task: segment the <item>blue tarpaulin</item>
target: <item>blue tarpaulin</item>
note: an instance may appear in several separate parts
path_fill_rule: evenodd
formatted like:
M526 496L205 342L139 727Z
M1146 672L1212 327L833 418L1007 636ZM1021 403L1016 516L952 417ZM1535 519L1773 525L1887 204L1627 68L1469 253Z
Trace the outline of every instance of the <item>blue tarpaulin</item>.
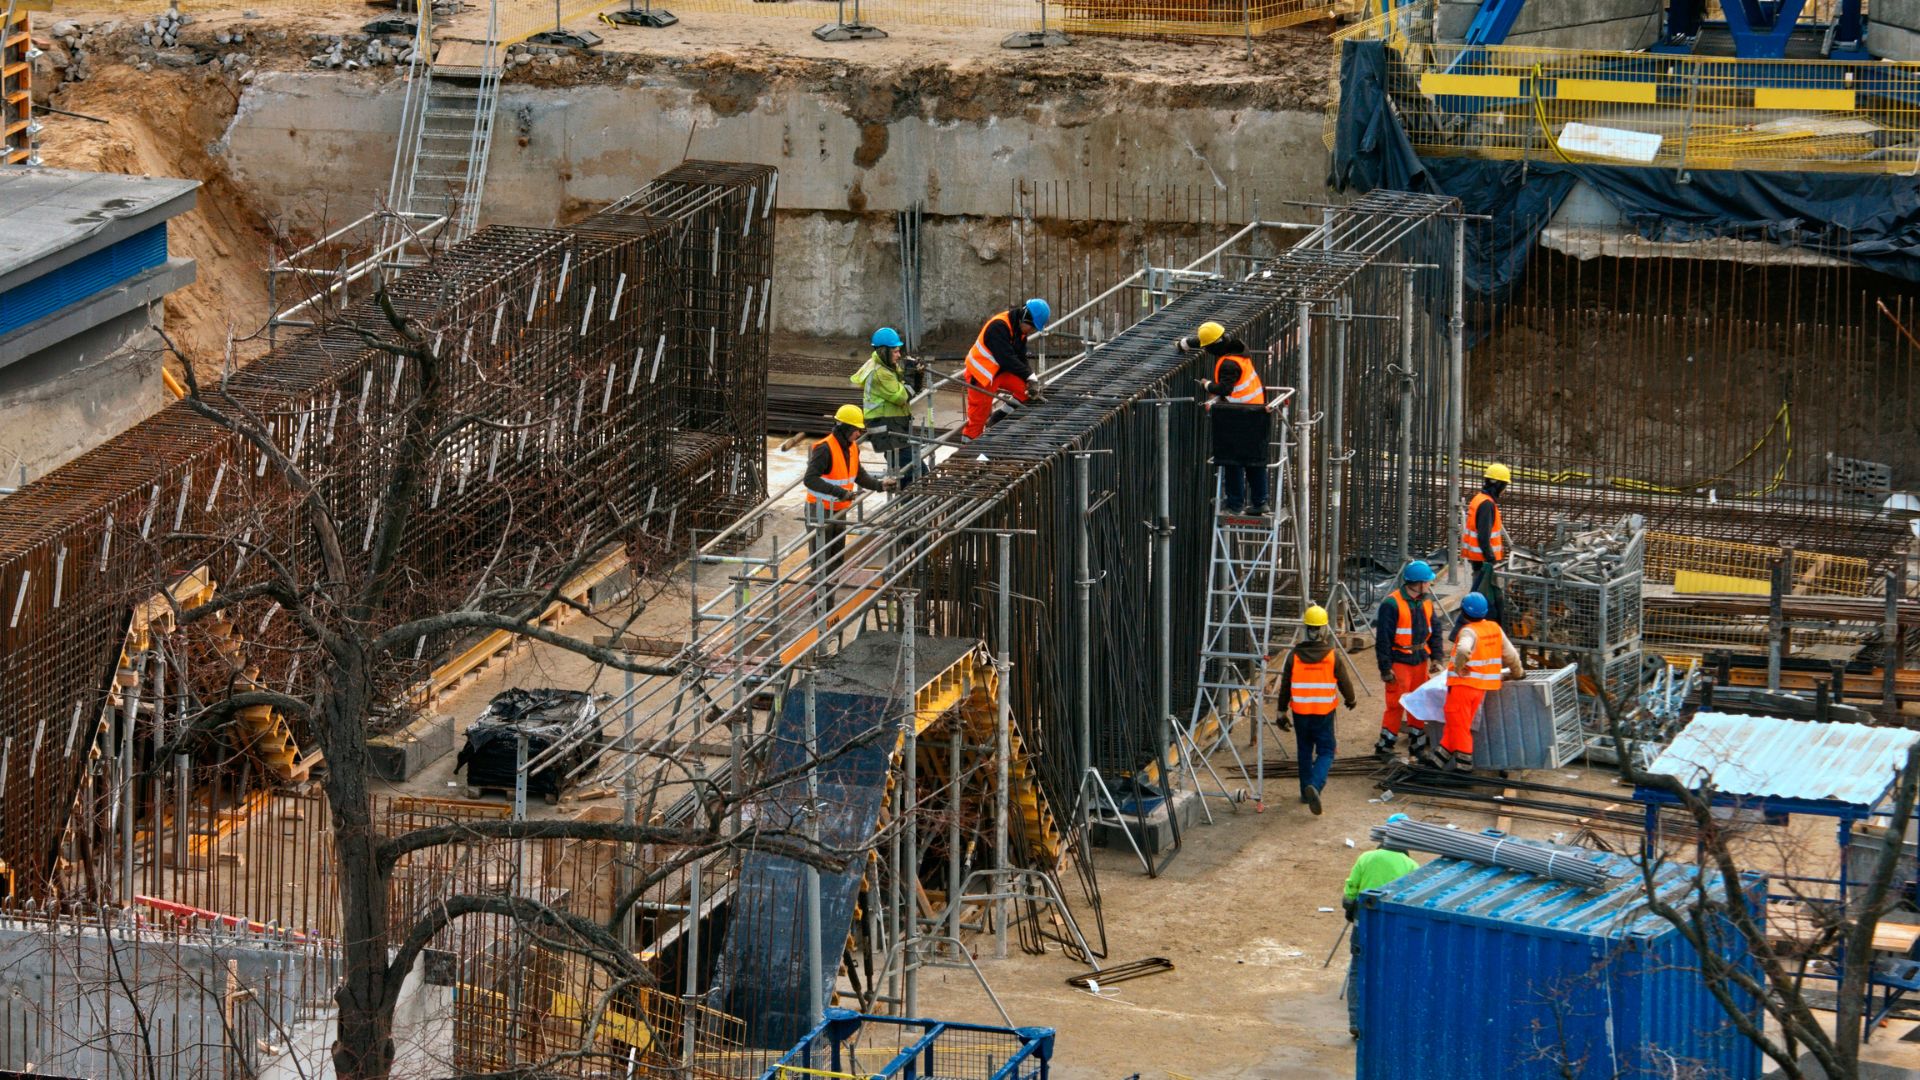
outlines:
M1586 163L1493 161L1462 157L1419 157L1386 90L1388 55L1384 41L1345 42L1341 62L1341 101L1330 184L1337 190L1382 188L1449 195L1461 199L1465 212L1491 217L1490 227L1469 229L1467 289L1480 298L1501 300L1523 269L1528 252L1576 182L1584 181L1617 209L1628 225L1650 241L1681 242L1728 237L1812 250L1906 279L1920 281L1920 186L1911 175L1695 169L1684 177L1671 168Z

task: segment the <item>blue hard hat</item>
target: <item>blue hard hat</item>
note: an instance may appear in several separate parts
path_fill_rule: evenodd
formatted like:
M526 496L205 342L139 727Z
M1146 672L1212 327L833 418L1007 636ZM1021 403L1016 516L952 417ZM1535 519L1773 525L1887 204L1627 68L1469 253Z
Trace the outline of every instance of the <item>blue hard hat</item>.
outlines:
M890 327L883 327L873 333L871 341L872 347L897 348L903 346L903 340L897 331Z
M1489 611L1489 604L1487 599L1481 592L1476 591L1468 593L1462 603L1462 612L1470 619L1481 619L1486 617Z
M1430 565L1423 560L1413 560L1408 563L1403 572L1403 579L1410 583L1424 583L1434 581L1435 573Z
M1036 329L1045 329L1051 318L1051 308L1047 301L1038 297L1027 300L1024 306L1028 319L1032 322Z

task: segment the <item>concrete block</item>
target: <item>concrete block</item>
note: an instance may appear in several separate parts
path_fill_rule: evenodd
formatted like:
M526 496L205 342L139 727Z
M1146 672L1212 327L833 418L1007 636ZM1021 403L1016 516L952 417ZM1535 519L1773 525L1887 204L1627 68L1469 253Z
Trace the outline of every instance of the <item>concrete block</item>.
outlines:
M429 764L451 752L454 747L454 723L450 714L428 717L402 731L369 739L369 752L376 775L385 780L396 781L408 780Z
M1169 819L1168 803L1163 801L1142 819L1130 815L1117 819L1097 815L1090 830L1093 846L1128 850L1126 834L1131 833L1134 839L1147 854L1151 855L1170 850L1173 845L1173 823ZM1171 799L1172 812L1178 815L1178 824L1183 837L1196 827L1199 817L1199 795L1191 791L1179 791Z

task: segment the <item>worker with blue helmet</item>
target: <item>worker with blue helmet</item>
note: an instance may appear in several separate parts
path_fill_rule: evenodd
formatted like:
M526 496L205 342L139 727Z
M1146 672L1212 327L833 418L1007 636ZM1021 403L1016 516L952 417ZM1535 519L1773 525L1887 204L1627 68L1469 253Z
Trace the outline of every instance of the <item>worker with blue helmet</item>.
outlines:
M963 378L968 387L965 423L961 433L966 440L978 438L994 417L993 403L1003 395L1021 403L1038 403L1044 400L1028 360L1027 340L1030 335L1046 328L1052 319L1049 302L1037 297L998 312L986 321L966 357Z
M1444 726L1437 755L1441 767L1464 772L1472 770L1473 723L1487 694L1498 690L1504 681L1525 678L1522 658L1498 622L1490 617L1489 598L1476 590L1467 595L1461 605L1462 624L1456 636L1448 677L1448 690L1444 712Z
M872 354L849 380L863 389L862 405L871 446L885 455L891 475L899 479L902 487L910 483L915 473L915 456L909 436L912 397L923 388L924 372L917 362L904 356L902 337L893 327L882 327L871 336Z
M1407 729L1410 754L1416 758L1426 756L1430 744L1425 722L1405 711L1400 700L1441 669L1446 639L1447 619L1432 597L1433 568L1423 560L1412 560L1402 570L1400 587L1388 594L1377 610L1375 624L1375 655L1385 690L1385 703L1381 730L1374 751L1382 760L1394 758L1403 726Z

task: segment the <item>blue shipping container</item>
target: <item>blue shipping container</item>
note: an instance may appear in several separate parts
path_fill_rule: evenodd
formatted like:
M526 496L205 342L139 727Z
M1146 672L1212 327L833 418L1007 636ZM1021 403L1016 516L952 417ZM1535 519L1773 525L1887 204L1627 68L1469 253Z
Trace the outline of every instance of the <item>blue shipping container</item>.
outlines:
M1351 993L1359 995L1358 1077L1364 1080L1530 1077L1591 1080L1679 1075L1747 1080L1760 1076L1759 1048L1740 1036L1707 988L1691 945L1666 921L1649 910L1638 870L1624 857L1565 848L1610 869L1618 884L1597 893L1529 874L1444 858L1360 898ZM1697 868L1670 864L1657 877L1661 898L1683 906L1695 884ZM1759 973L1737 932L1724 926L1720 955ZM1752 904L1765 896L1765 880L1754 874L1744 890ZM1748 1014L1759 1024L1760 1008L1749 1001Z

